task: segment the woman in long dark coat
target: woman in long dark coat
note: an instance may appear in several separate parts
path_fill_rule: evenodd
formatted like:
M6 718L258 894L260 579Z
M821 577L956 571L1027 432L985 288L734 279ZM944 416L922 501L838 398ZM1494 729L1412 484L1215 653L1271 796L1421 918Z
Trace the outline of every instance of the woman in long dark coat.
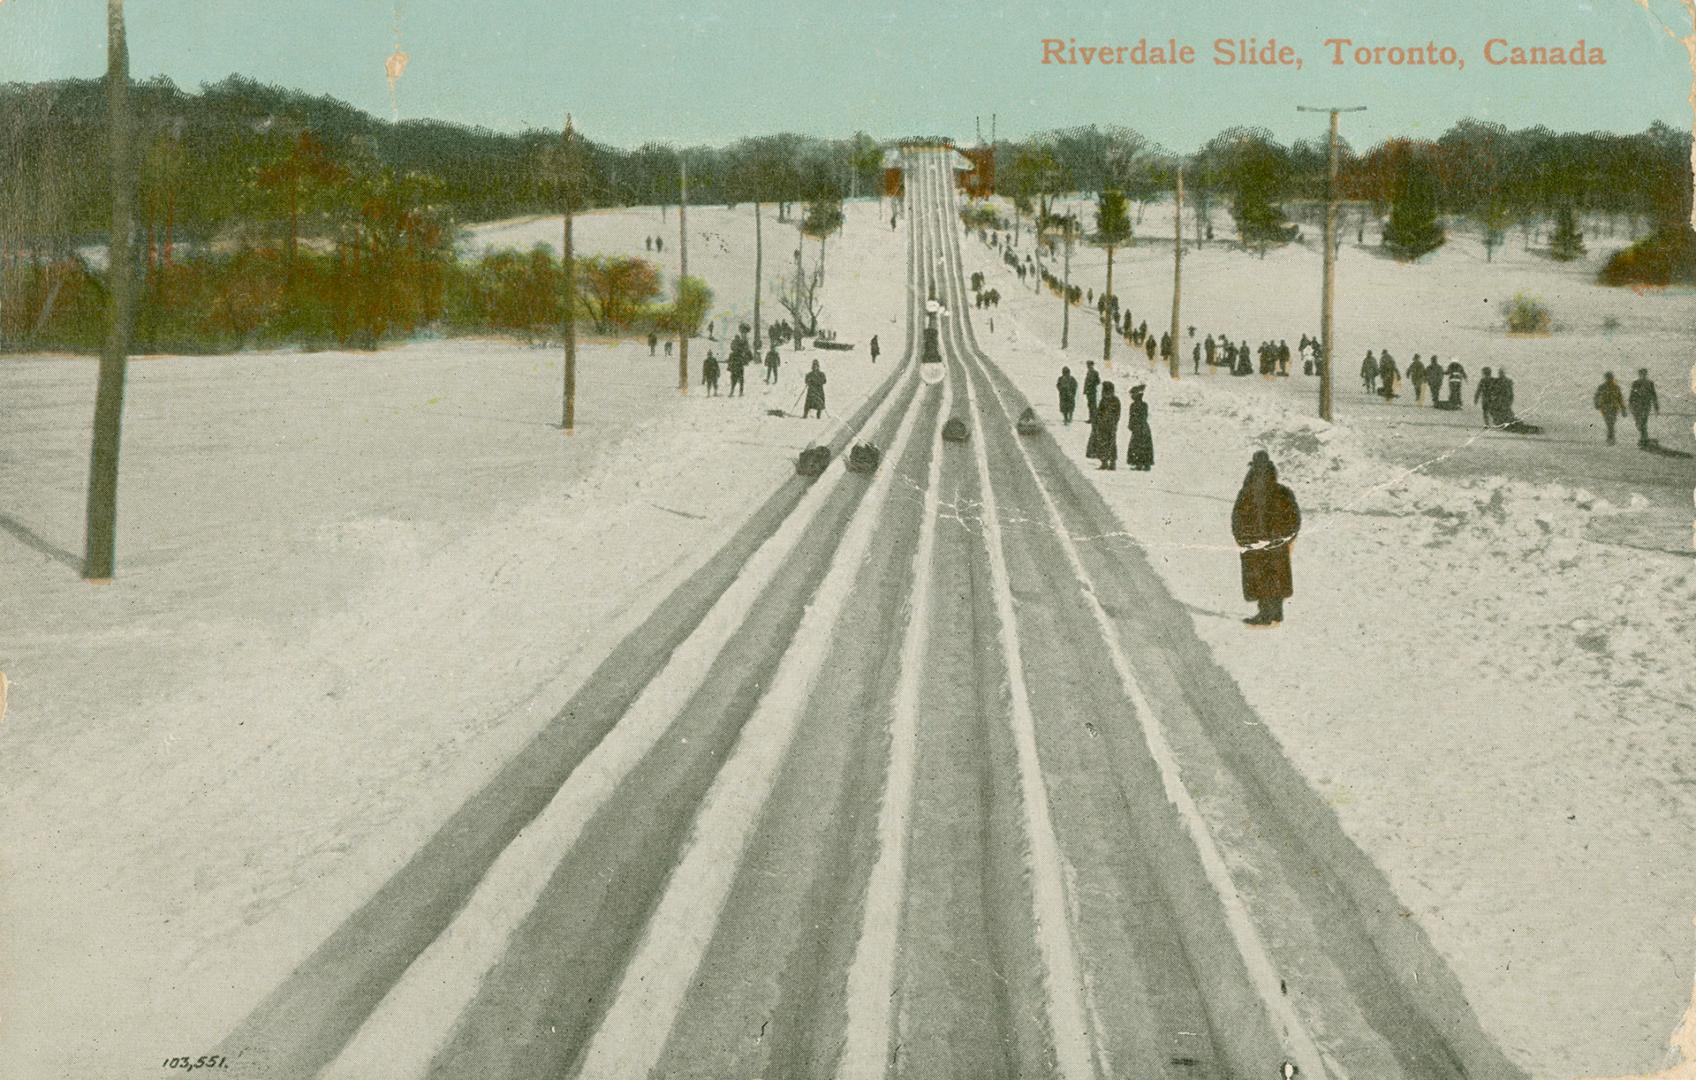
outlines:
M1149 421L1149 405L1143 400L1144 386L1140 384L1129 389L1130 401L1127 408L1129 439L1127 463L1131 468L1142 471L1150 471L1154 462L1154 449Z
M1232 531L1240 550L1243 597L1258 604L1258 613L1243 620L1250 626L1277 626L1283 619L1283 601L1294 594L1290 550L1301 524L1300 511L1292 491L1277 482L1277 470L1265 451L1256 451L1232 511Z
M1102 396L1097 406L1085 455L1098 460L1100 469L1116 470L1117 452L1117 426L1121 411L1120 399L1115 395L1113 382L1104 382L1101 387Z

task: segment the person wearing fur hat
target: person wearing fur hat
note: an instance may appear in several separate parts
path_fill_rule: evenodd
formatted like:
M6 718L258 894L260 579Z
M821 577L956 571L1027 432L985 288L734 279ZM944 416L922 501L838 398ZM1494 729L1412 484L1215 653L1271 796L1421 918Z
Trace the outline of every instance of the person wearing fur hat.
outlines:
M1276 626L1283 620L1283 602L1294 594L1290 550L1302 523L1299 507L1291 490L1277 481L1277 469L1265 451L1255 451L1232 512L1232 532L1240 550L1241 576L1244 599L1258 603L1258 613L1243 620L1249 626Z

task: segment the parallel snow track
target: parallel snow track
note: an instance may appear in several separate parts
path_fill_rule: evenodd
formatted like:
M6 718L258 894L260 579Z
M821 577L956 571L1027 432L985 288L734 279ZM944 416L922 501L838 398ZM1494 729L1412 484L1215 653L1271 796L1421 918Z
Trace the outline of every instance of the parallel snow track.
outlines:
M1158 766L1166 794L1178 810L1209 879L1222 903L1232 937L1265 1008L1277 1021L1291 1061L1307 1076L1342 1078L1339 1069L1322 1054L1283 987L1273 961L1241 897L1220 850L1182 778L1181 769L1164 734L1159 718L1133 670L1115 624L1104 608L1059 509L1024 445L1014 442L1041 497L1049 520L1086 604L1105 640L1122 690L1135 709L1148 750ZM962 317L950 323L949 345L958 350L958 355L982 372L989 359L976 344L969 318L962 309ZM946 273L949 294L958 297L963 310L966 291L954 233L950 228L942 246L948 253ZM983 377L996 399L998 416L980 413L980 424L1012 425L1016 416L986 372ZM946 220L953 221L952 189L942 184Z

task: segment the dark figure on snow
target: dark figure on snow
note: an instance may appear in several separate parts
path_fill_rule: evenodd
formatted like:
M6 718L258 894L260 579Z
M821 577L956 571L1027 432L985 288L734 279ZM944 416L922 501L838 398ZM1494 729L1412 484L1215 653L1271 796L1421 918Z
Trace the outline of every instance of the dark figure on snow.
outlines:
M1230 347L1234 350L1235 358L1232 371L1234 376L1245 376L1252 375L1254 371L1249 348L1246 343Z
M1150 335L1145 338L1145 351L1151 367L1155 366L1157 345L1156 340Z
M1056 383L1059 401L1059 409L1064 423L1068 425L1072 422L1078 389L1078 381L1070 372L1069 367L1063 367L1061 374Z
M1202 355L1201 346L1198 344L1192 347L1192 374L1199 374Z
M730 376L730 385L729 392L731 396L745 395L745 368L753 360L751 348L746 338L739 336L733 340L726 366Z
M1625 398L1611 371L1605 373L1603 382L1597 388L1593 396L1593 405L1602 415L1606 431L1606 444L1615 444L1615 427L1618 417L1625 412Z
M1426 386L1426 369L1419 354L1415 354L1407 369L1406 376L1407 382L1411 385L1416 397L1416 405L1423 404L1423 399Z
M1497 368L1495 379L1495 409L1496 423L1505 429L1519 433L1527 433L1526 426L1516 416L1513 409L1514 397L1514 383L1504 368ZM1537 433L1533 430L1529 433Z
M1648 431L1648 424L1651 411L1659 413L1660 409L1655 384L1650 380L1647 369L1639 369L1638 376L1631 386L1629 396L1629 408L1639 433L1639 448L1647 447L1652 443Z
M1216 366L1216 352L1217 348L1214 337L1211 335L1204 339L1203 345L1205 361L1209 367Z
M1244 620L1250 626L1276 626L1283 620L1283 601L1294 594L1290 550L1301 526L1300 510L1291 490L1277 482L1277 470L1265 451L1255 452L1232 512L1232 533L1240 549L1241 574L1244 599L1258 603L1259 613Z
M778 371L780 364L780 355L775 345L770 345L764 360L766 372L766 383L775 384L778 380Z
M1489 367L1484 367L1475 388L1474 403L1481 406L1483 417L1483 426L1488 427L1497 426L1498 401L1497 392L1497 381Z
M1154 449L1149 421L1149 408L1143 397L1145 386L1140 384L1129 389L1130 401L1127 408L1129 439L1127 463L1131 468L1140 471L1150 471L1154 462Z
M1086 373L1083 384L1086 406L1086 421L1093 426L1095 422L1101 383L1101 377L1095 367L1094 360L1086 361Z
M807 418L809 412L815 412L821 420L825 405L825 391L826 377L820 368L818 360L814 360L810 370L805 377L805 398L802 418Z
M720 365L714 353L710 349L702 365L702 382L707 388L708 396L716 396L718 392Z
M1277 349L1278 375L1288 377L1292 354L1286 339L1280 339Z
M1375 392L1375 383L1378 375L1379 365L1373 352L1368 350L1360 368L1360 376L1366 393L1371 394Z
M1440 400L1446 380L1446 372L1438 357L1434 354L1426 368L1426 372L1431 400L1433 407L1440 407Z
M1390 353L1386 350L1380 357L1379 373L1380 393L1386 402L1396 398L1395 385L1399 377L1399 372Z
M1117 459L1117 425L1120 418L1121 404L1114 391L1114 383L1106 382L1101 386L1102 394L1091 425L1091 433L1086 450L1086 456L1100 461L1099 469L1115 471Z
M669 338L665 340L663 352L666 357L670 357L673 355L674 347L674 341Z
M869 351L872 363L876 363L881 353L880 345L877 336L874 334L869 343Z
M654 239L654 250L658 252L663 250L663 237L657 236Z
M645 250L651 251L653 246L653 237L649 236L645 238Z
M658 337L654 332L650 332L647 337L647 342L650 352L650 356L655 355L655 351L658 343Z

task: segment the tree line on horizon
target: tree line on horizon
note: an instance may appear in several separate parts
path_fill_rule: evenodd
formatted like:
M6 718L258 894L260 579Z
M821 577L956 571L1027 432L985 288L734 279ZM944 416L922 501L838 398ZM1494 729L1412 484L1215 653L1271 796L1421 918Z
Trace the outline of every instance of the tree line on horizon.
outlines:
M1339 141L1337 198L1360 209L1355 219L1363 232L1365 216L1383 220L1383 244L1396 257L1415 259L1445 242L1444 219L1460 219L1477 227L1490 258L1514 226L1530 230L1549 223L1551 257L1568 260L1584 252L1578 221L1599 218L1636 241L1611 258L1600 279L1608 284L1696 282L1696 235L1691 232L1691 134L1657 122L1641 133L1559 133L1540 126L1514 131L1496 124L1466 118L1432 141L1394 137L1362 153ZM1318 212L1328 195L1329 151L1324 138L1299 139L1285 146L1264 129L1241 127L1224 130L1189 155L1165 151L1127 127L1090 125L1049 131L996 146L997 189L1013 201L1015 230L1028 218L1040 229L1049 227L1054 201L1072 192L1122 192L1140 211L1167 196L1181 167L1199 244L1211 240L1211 208L1221 202L1230 210L1241 244L1259 252L1296 238L1289 210Z
M189 94L163 78L132 83L139 345L176 351L211 351L289 341L371 346L460 311L463 324L497 326L516 300L495 295L509 287L529 295L549 278L539 264L482 260L465 275L454 245L459 229L468 223L560 211L564 163L560 133L536 130L507 134L438 121L387 122L341 102L233 76ZM1690 231L1690 135L1658 123L1639 134L1561 133L1463 120L1435 140L1391 139L1362 154L1341 145L1338 195L1385 221L1383 242L1397 256L1415 258L1443 243L1445 217L1475 221L1491 255L1510 227L1550 224L1554 258L1583 252L1578 219L1600 215L1640 240L1608 262L1621 284L1696 280L1696 247ZM100 339L101 273L79 250L103 245L113 216L105 80L0 85L0 151L12 165L0 180L0 348L94 348ZM1125 126L1092 124L1001 142L995 146L996 190L1012 200L1015 216L1048 227L1056 200L1077 192L1121 192L1140 218L1149 205L1166 197L1181 166L1199 244L1211 240L1211 207L1228 207L1243 247L1262 253L1298 234L1288 214L1307 215L1326 196L1327 148L1322 138L1283 144L1262 129L1228 128L1188 155L1166 151ZM685 163L693 204L775 203L780 222L801 202L795 223L822 243L839 223L841 199L881 191L884 143L860 131L837 140L787 133L748 137L721 147L613 146L578 137L570 165L577 208L675 204ZM558 309L532 305L531 324ZM635 269L616 265L607 273L628 278Z

